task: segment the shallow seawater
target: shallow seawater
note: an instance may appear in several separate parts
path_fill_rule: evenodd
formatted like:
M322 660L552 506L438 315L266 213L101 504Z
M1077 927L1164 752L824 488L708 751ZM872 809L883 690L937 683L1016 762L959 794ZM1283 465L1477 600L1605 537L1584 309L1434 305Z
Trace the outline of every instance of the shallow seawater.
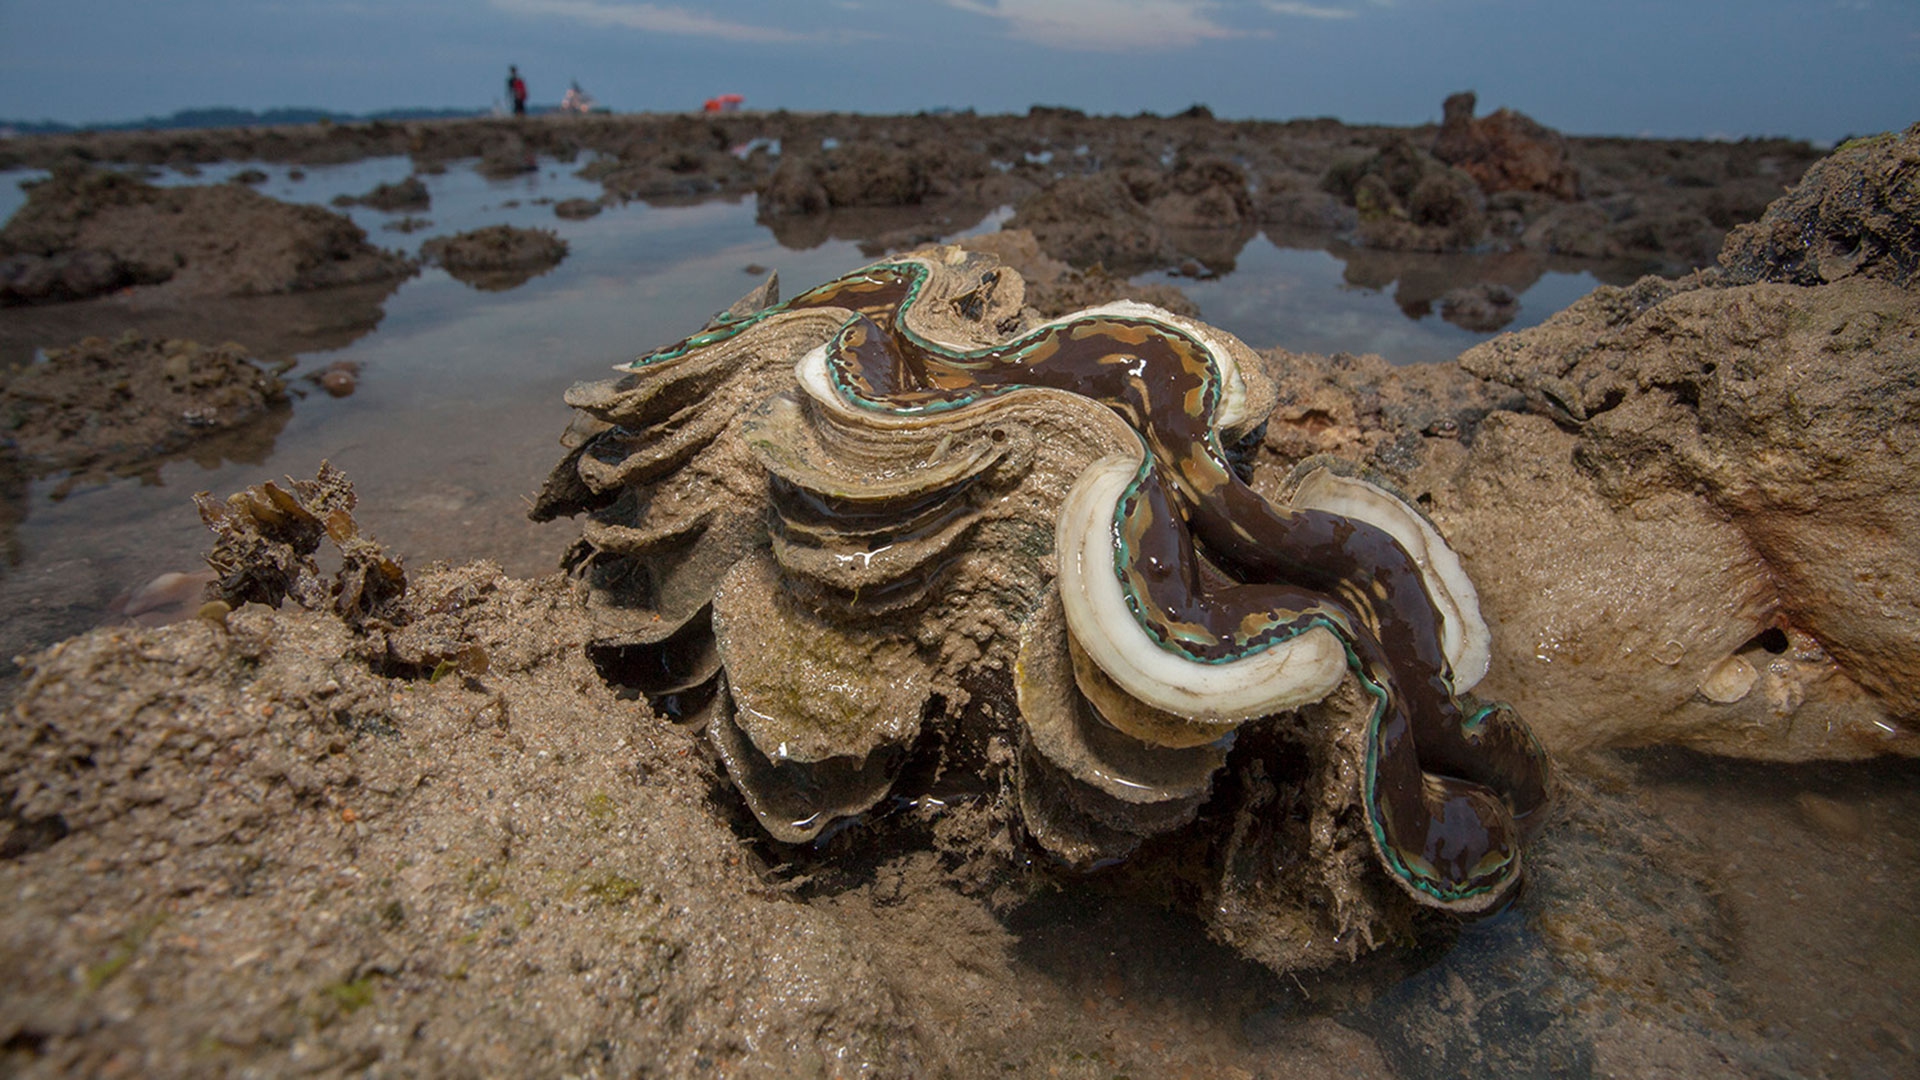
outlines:
M1320 248L1283 247L1264 235L1254 237L1238 254L1235 270L1216 279L1195 281L1159 272L1136 279L1176 285L1195 301L1208 321L1227 328L1258 349L1275 346L1306 353L1376 353L1396 364L1445 362L1494 334L1455 326L1441 317L1439 298L1451 289L1480 282L1499 284L1519 295L1518 313L1502 332L1536 325L1603 283L1618 284L1634 275L1619 265L1585 260L1549 259L1530 254L1458 255L1377 253L1335 244Z
M1483 1075L1692 1075L1690 1051L1637 1037L1633 1012L1577 1028L1535 1001L1583 983L1548 963L1542 931L1616 874L1650 905L1694 911L1703 976L1595 987L1593 1009L1635 1002L1665 1018L1673 991L1740 998L1749 1010L1709 1075L1912 1076L1920 1023L1920 769L1907 763L1776 770L1669 753L1621 759L1609 798L1630 799L1634 829L1661 821L1676 834L1659 872L1614 852L1614 840L1598 825L1562 832L1521 912L1472 929L1457 949L1398 968L1375 998L1327 1004L1347 988L1275 978L1149 910L1066 898L1035 904L1018 921L1027 976L1056 986L1100 1036L1068 1067L1161 1053L1166 1075L1362 1075L1383 1066L1404 1077L1448 1076L1463 1061L1488 1065ZM387 295L251 301L223 307L239 324L281 334L299 365L287 376L298 399L248 447L167 462L147 476L70 489L55 478L33 484L0 581L0 658L37 648L107 620L113 598L167 571L195 571L210 540L190 502L195 490L226 494L268 478L307 478L328 458L356 482L361 526L409 563L490 558L517 576L549 573L578 525L528 523L527 502L559 455L566 387L700 326L775 269L788 295L872 260L848 239L789 250L755 220L752 200L613 207L584 222L556 218L551 202L600 194L567 163L547 161L526 176L491 182L460 163L424 180L432 195L428 227L407 234L385 228L406 215L347 208L377 243L414 252L424 238L500 223L553 229L572 246L561 266L508 292L480 292L430 268ZM1377 352L1396 364L1442 361L1489 337L1442 321L1435 301L1448 289L1479 280L1503 284L1520 296L1516 328L1539 322L1598 284L1632 277L1623 267L1498 256L1388 256L1338 247L1295 248L1258 236L1239 252L1234 271L1210 282L1147 274L1182 287L1210 320L1254 344L1314 352ZM322 204L409 176L411 161L392 157L324 168L227 163L155 182L210 184L252 166L269 175L258 189L277 198ZM107 301L0 313L0 362L17 362L86 333L119 333L152 313ZM1603 961L1612 953L1660 955L1661 923L1621 921L1627 936L1583 945ZM356 392L333 399L302 377L341 360L361 366ZM0 174L0 217L19 206L18 173ZM1481 1051L1509 1035L1518 1047L1493 1062ZM1425 1030L1425 1042L1384 1034Z
M408 560L492 558L513 574L549 571L574 531L569 522L540 527L525 521L526 502L560 454L556 441L569 417L560 395L574 381L603 377L610 366L689 332L760 281L749 267L777 270L788 295L872 261L853 240L828 239L801 250L784 247L756 219L751 198L672 205L625 204L578 222L559 219L552 203L599 196L599 186L574 176L582 161L541 160L538 170L504 180L485 179L466 162L424 177L432 205L411 214L341 206L377 244L415 254L425 239L498 223L553 229L571 248L558 268L505 292L481 292L430 267L383 298L379 289L227 302L178 318L111 300L0 313L0 364L29 362L35 350L134 328L161 334L238 340L265 355L290 354L299 364L287 377L300 398L236 460L174 460L143 477L70 490L56 479L35 484L0 587L0 605L17 614L0 629L0 654L8 657L94 625L113 597L170 570L195 570L208 539L190 504L193 491L230 492L271 477L310 477L323 457L346 470L361 494L360 519L372 534ZM1376 351L1397 363L1441 361L1487 336L1453 327L1406 296L1486 275L1481 256L1401 258L1384 267L1363 252L1281 248L1258 236L1241 253L1238 270L1210 282L1168 278L1192 296L1206 317L1258 347L1277 345L1300 351ZM220 183L250 168L266 175L254 188L280 200L326 205L411 175L411 160L392 156L327 167L233 162L147 174L156 185ZM1533 271L1534 279L1490 276L1524 289L1517 327L1537 322L1599 280L1587 271ZM353 395L333 400L301 377L338 361L361 366ZM19 184L44 172L0 172L0 216L25 202ZM997 229L1004 210L964 231ZM410 217L431 223L411 231L392 229Z

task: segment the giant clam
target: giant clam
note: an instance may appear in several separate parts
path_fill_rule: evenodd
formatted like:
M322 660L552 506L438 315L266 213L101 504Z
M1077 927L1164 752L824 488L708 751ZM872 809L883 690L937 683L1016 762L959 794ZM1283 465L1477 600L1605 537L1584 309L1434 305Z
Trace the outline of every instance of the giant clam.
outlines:
M600 627L588 650L604 675L703 732L765 833L786 844L809 843L895 797L905 761L931 739L957 742L962 716L986 716L1006 738L986 767L1012 786L1011 814L1058 863L1084 870L1122 861L1201 818L1238 740L1348 684L1355 724L1296 721L1288 736L1306 744L1321 787L1348 805L1314 817L1318 851L1338 829L1362 830L1380 870L1418 904L1469 915L1497 908L1521 879L1523 846L1548 798L1546 754L1512 711L1461 696L1487 670L1488 632L1458 557L1406 501L1336 462L1307 462L1283 507L1261 498L1234 471L1229 448L1261 424L1274 396L1258 356L1229 334L1146 305L1123 301L1042 324L1022 309L1022 281L988 257L944 247L890 258L778 303L772 281L690 337L625 364L619 377L570 390L577 417L534 516L587 512L584 534L565 559Z

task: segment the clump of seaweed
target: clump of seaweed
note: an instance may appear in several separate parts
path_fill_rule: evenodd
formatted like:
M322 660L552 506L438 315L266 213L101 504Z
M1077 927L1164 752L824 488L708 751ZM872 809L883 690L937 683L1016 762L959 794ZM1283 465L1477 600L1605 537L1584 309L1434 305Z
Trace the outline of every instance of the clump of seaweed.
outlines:
M345 472L323 460L314 481L288 480L286 488L269 481L217 501L206 491L194 495L201 518L218 537L206 560L218 577L208 587L209 600L234 607L251 602L278 607L288 598L309 611L331 610L358 632L374 621L392 627L407 621L401 602L407 586L403 569L378 543L361 533L351 513L358 499ZM338 549L342 563L330 581L323 576L314 557L324 537Z

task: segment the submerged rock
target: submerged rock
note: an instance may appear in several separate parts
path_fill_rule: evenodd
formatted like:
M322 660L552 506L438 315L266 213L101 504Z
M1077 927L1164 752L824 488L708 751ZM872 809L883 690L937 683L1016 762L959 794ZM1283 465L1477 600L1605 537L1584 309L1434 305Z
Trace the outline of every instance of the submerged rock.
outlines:
M482 291L507 291L550 271L562 261L568 252L568 244L551 230L494 225L454 235L429 239L422 245L422 257L464 283Z
M68 471L87 478L152 471L169 458L210 449L216 461L223 453L247 460L246 438L272 442L287 400L284 384L235 342L211 347L190 340L150 338L130 331L116 339L87 338L72 346L47 350L42 362L0 374L0 424L34 475Z

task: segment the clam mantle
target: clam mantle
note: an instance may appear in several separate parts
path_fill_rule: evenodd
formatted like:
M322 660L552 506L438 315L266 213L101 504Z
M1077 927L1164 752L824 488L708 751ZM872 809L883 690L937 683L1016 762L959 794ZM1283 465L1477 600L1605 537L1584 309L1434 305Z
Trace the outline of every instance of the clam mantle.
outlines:
M1435 528L1401 498L1336 460L1304 462L1282 506L1256 495L1234 469L1234 446L1261 425L1274 397L1258 357L1228 333L1127 301L1039 324L1022 308L1023 282L990 258L947 247L884 260L779 303L772 280L691 337L625 364L619 377L569 390L576 417L534 515L588 514L566 563L597 620L589 652L603 675L704 735L765 832L789 845L818 840L841 824L897 806L947 802L941 780L971 770L974 798L1006 792L1007 817L1060 863L1088 870L1218 823L1204 811L1241 738L1283 736L1301 747L1326 831L1359 830L1384 876L1417 904L1470 914L1499 907L1520 880L1523 848L1548 798L1547 757L1518 716L1465 695L1487 669L1488 637L1470 580ZM1301 717L1345 682L1359 691L1349 722Z

